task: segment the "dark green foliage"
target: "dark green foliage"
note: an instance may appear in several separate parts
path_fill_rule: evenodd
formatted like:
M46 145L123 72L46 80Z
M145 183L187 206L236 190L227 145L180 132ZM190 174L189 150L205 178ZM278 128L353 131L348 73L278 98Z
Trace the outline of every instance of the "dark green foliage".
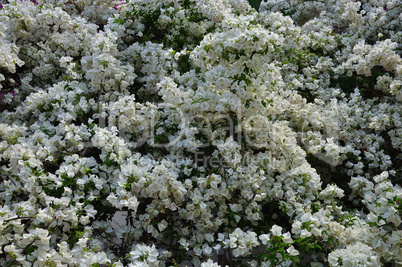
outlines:
M181 55L178 61L178 65L180 73L182 74L186 72L191 69L191 65L190 58L189 54L185 55Z
M258 11L260 6L261 0L248 0L249 4L255 9Z
M340 87L347 97L357 88L361 91L363 97L368 98L381 97L385 94L381 91L375 90L375 86L378 77L387 73L391 76L393 76L392 73L388 73L382 66L377 66L371 69L371 76L368 77L354 73L352 76L343 76L336 78L331 78L330 87Z

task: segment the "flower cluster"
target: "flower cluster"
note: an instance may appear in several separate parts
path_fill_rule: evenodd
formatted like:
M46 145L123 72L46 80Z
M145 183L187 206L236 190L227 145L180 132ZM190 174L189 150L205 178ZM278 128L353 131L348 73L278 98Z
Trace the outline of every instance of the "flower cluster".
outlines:
M60 0L1 0L0 12L0 263L9 266L287 266L309 263L313 266L376 266L402 263L402 70L400 25L402 5L396 0L287 1L264 0L256 12L246 0L128 0Z

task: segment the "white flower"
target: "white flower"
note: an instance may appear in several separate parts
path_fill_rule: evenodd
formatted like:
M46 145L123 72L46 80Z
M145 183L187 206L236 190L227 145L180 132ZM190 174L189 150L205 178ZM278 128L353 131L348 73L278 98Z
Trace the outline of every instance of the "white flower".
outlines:
M73 60L73 58L68 56L66 57L61 57L60 60L60 66L64 68L65 67L67 67L65 66Z
M183 238L182 237L179 241L180 245L182 245L188 252L189 248L190 243L188 242L189 241Z
M267 245L270 239L270 235L268 234L263 234L259 236L259 238L264 245Z
M291 245L286 251L288 252L290 256L295 256L299 255L299 251L298 251Z
M131 258L137 261L141 262L145 262L149 264L151 266L158 266L158 260L157 260L159 253L154 244L152 247L148 246L144 244L138 244L134 247L133 245L133 249L130 253Z
M218 266L210 258L230 248L233 257L247 257L244 263L254 267L260 243L272 250L271 241L277 236L284 242L288 256L298 256L293 239L313 237L324 247L313 252L315 259L327 259L332 266L376 266L402 262L399 228L402 220L398 211L402 190L398 183L398 153L402 148L402 71L400 23L402 17L399 2L395 0L351 1L295 1L263 0L259 12L252 10L247 0L197 0L192 6L177 0L87 1L26 1L0 1L0 197L0 247L7 258L22 266L55 265L60 266L123 265L122 255L127 266L162 266L179 259L180 249L184 249L189 262L197 266ZM249 230L268 223L277 223L266 234ZM276 205L288 220L283 226ZM132 246L128 256L120 253L128 244ZM171 233L178 246L167 246ZM293 262L279 258L282 266L290 266ZM128 217L115 222L121 213ZM266 260L262 266L273 264Z
M289 232L287 232L282 235L283 237L283 242L287 244L289 244L293 242L293 238L292 240L291 235Z
M158 228L161 233L164 229L167 229L165 228L169 225L168 224L165 220L163 220L159 223L158 224Z
M219 267L220 265L212 260L210 258L208 261L204 262L201 263L201 267Z
M275 236L280 236L282 233L282 227L281 227L277 225L273 225L271 229L271 233Z
M330 266L339 266L343 265L354 266L378 266L380 263L377 256L376 252L371 248L365 244L358 242L356 244L347 246L345 249L338 249L334 251L329 254L328 259Z
M228 245L233 249L233 255L236 257L243 256L248 254L252 248L258 246L259 244L256 233L250 231L244 232L240 229L236 228L234 232L230 234L229 235L229 239L225 240L223 244Z

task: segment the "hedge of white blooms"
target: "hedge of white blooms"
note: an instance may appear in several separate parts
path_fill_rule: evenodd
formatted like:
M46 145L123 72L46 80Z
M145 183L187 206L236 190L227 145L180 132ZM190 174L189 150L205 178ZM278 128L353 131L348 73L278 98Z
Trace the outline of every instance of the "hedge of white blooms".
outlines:
M233 266L377 266L402 263L402 3L396 0L265 0L257 13L246 0L7 0L0 5L0 262L4 266ZM115 221L117 215L124 217L117 226Z

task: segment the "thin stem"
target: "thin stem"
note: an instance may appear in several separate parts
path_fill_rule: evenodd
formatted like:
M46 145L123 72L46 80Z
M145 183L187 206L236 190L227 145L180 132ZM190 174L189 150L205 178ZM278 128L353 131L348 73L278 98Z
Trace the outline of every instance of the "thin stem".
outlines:
M5 170L1 170L1 172L3 172L12 183L16 186L17 186L15 182L14 181Z
M9 222L14 220L23 219L32 219L36 217L30 216L20 216L18 217L12 218L4 220L4 222Z
M47 163L57 167L60 167L60 165L51 161L47 160L45 160L45 163Z

